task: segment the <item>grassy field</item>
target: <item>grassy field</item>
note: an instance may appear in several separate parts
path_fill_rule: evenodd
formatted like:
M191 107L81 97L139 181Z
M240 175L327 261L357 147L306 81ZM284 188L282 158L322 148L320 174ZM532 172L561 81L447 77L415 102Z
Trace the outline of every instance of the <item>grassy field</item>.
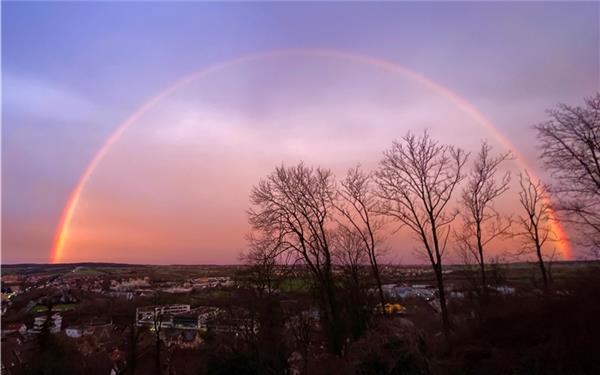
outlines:
M66 304L59 304L55 305L52 307L52 311L56 312L60 312L65 311L72 310L76 309L77 305L78 304L72 303L68 303Z
M62 312L76 309L77 305L78 304L72 303L67 303L65 304L59 304L52 306L52 312ZM34 313L38 313L47 312L48 310L47 306L43 305L36 305L31 311Z
M282 281L280 285L281 292L292 293L303 293L308 292L310 288L310 284L308 280L303 278L296 277L292 278L288 278Z
M47 312L48 310L46 306L42 305L35 305L31 311L34 313L38 313Z

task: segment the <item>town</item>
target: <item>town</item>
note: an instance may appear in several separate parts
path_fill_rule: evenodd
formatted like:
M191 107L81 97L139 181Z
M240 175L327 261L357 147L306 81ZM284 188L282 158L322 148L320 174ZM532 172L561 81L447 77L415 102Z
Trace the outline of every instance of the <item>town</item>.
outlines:
M33 367L57 360L71 361L74 368L83 365L87 374L118 374L130 372L133 366L138 373L152 373L157 363L168 373L197 373L219 359L211 356L210 350L244 350L266 330L273 330L260 324L273 324L262 320L255 294L250 270L244 266L143 266L87 264L83 265L40 265L2 266L2 374L25 374ZM272 292L279 304L283 339L287 348L286 359L291 373L307 373L306 367L317 366L316 359L325 355L319 309L310 298L311 286L303 269L286 270L282 268L276 271L279 282ZM422 266L389 266L381 267L387 303L384 308L388 316L384 323L402 331L435 330L439 307L438 297L430 269ZM491 280L490 290L502 298L534 298L542 294L541 287L532 284L534 269L530 264L497 265L497 279ZM445 273L451 306L456 310L465 309L471 298L470 271L467 266L449 266ZM594 265L581 262L554 264L555 283ZM40 360L43 350L57 351L52 359ZM40 343L50 339L52 343L51 349L40 349ZM382 306L373 305L370 315L377 316ZM471 309L461 312L460 319L468 319Z

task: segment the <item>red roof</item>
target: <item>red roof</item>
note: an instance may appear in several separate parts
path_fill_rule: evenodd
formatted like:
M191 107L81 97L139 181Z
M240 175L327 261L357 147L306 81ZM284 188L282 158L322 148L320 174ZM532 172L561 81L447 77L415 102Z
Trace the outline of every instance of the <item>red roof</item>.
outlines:
M22 323L9 323L5 325L3 325L3 328L6 330L19 330L25 325Z

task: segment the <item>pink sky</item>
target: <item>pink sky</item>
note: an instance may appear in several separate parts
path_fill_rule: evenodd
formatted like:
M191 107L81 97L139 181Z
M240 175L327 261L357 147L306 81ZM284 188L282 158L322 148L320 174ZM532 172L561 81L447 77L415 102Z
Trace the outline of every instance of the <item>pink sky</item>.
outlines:
M249 232L245 212L248 207L248 195L252 185L281 163L292 164L299 162L331 168L340 177L347 168L359 163L369 169L375 168L383 150L409 130L420 132L427 128L439 140L475 151L482 139L487 139L500 151L506 151L506 145L461 106L412 76L384 69L376 64L342 57L309 53L260 58L227 66L184 85L158 103L133 123L109 149L84 186L58 261L102 261L149 263L216 263L234 263L245 246L244 236ZM417 263L413 251L417 245L407 233L399 232L389 239L390 259ZM516 209L516 191L503 198L502 210L509 212ZM517 171L518 165L513 161L507 168Z

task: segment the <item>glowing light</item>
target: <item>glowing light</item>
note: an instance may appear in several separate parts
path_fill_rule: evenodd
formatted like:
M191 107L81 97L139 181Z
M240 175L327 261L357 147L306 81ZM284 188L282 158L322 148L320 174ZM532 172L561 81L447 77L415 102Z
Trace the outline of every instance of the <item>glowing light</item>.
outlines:
M505 148L511 149L521 168L532 170L526 162L524 158L504 135L480 112L461 96L421 75L402 66L388 61L350 53L332 50L306 49L288 49L250 55L214 65L193 73L176 82L149 100L121 124L97 152L79 179L64 208L56 232L51 254L51 262L56 263L62 261L64 256L63 252L69 233L71 222L84 188L96 168L113 145L118 141L125 131L145 113L180 88L193 81L222 69L246 62L278 56L306 56L327 57L360 62L397 74L410 78L446 98L457 106L490 132ZM551 228L554 234L558 237L560 250L566 259L571 259L571 249L569 241L556 213L551 211Z

